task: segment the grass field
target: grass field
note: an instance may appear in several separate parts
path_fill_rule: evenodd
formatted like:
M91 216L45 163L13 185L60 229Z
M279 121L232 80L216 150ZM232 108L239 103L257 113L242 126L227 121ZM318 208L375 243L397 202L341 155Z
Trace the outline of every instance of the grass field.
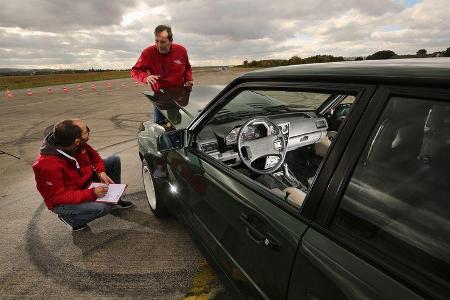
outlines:
M40 75L14 76L0 76L0 90L6 90L6 87L11 90L31 88L45 86L79 83L86 82L107 80L125 78L130 78L130 71L106 71L104 72L90 72L84 73L62 74ZM194 67L193 70L194 74L202 75L206 74L219 72L218 67ZM241 72L245 70L248 71L256 68L229 68Z
M62 74L39 75L17 76L0 76L0 87L3 91L7 87L11 90L17 89L32 88L42 86L47 86L67 84L114 79L125 78L130 78L130 71L106 71L104 72L90 72L84 73Z

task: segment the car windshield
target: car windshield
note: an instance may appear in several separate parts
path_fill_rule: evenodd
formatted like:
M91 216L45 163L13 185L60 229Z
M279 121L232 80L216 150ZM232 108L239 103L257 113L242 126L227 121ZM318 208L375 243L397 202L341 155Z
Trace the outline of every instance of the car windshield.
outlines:
M214 119L217 122L233 119L238 119L244 117L256 115L267 115L274 112L305 111L314 111L331 96L330 94L301 92L295 91L283 91L261 90L246 90L235 96L237 97L233 101L229 103L217 113Z

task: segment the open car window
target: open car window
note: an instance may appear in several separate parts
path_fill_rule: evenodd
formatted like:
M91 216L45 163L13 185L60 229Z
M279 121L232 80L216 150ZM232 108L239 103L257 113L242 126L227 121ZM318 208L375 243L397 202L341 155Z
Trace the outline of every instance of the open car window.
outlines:
M231 99L227 104L214 115L198 134L196 142L199 150L250 178L257 184L262 185L284 201L297 208L301 207L317 172L322 159L326 154L342 123L346 118L355 99L353 95L305 91L252 89L242 91Z

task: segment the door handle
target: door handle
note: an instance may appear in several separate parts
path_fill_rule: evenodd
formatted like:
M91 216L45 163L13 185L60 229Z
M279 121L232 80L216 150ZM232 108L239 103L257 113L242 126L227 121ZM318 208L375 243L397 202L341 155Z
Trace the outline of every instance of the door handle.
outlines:
M240 217L241 221L245 224L246 228L246 232L249 237L255 242L260 245L271 248L275 249L279 249L281 247L281 243L268 233L264 233L257 229L252 223L248 215L244 213L241 213Z

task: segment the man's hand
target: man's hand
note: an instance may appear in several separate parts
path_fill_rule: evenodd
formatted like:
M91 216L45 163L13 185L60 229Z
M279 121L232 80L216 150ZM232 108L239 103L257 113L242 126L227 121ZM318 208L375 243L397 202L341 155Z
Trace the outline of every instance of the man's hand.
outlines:
M146 79L147 84L153 84L157 82L157 80L161 77L158 75L153 75L149 74Z
M97 186L99 187L95 187L94 190L95 196L98 198L100 198L106 195L108 191L108 187L106 186Z
M185 84L185 86L193 86L194 84L194 82L192 81L186 81Z
M114 182L105 172L101 172L98 176L101 182L107 184L114 184Z

